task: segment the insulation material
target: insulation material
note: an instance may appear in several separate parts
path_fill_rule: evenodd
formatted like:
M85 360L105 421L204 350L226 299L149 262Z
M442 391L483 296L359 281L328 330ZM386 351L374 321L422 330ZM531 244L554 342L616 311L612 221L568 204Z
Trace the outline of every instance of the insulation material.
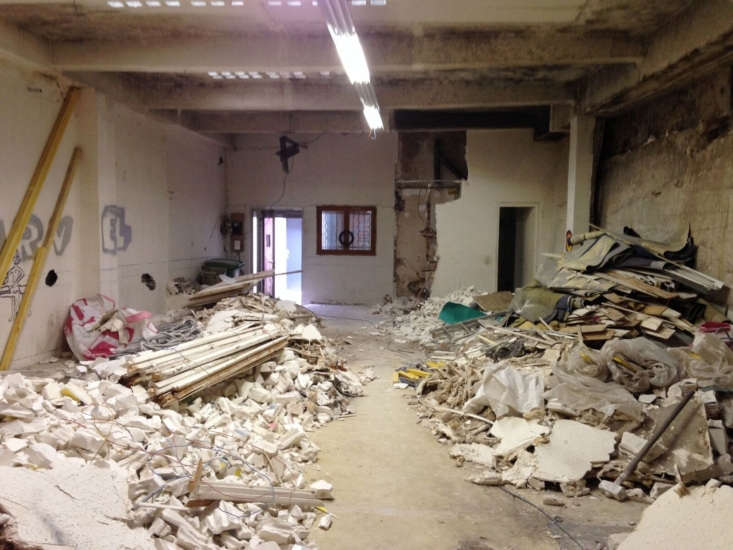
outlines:
M572 420L558 420L554 425L547 445L540 445L536 447L537 468L533 477L546 481L565 483L579 481L591 470L594 465L607 462L615 447L615 432L594 428Z
M485 367L482 380L475 396L465 404L464 410L468 412L479 412L487 406L491 408L498 418L511 414L518 415L527 415L544 409L544 381L541 375L521 372L504 362L495 364L491 363Z

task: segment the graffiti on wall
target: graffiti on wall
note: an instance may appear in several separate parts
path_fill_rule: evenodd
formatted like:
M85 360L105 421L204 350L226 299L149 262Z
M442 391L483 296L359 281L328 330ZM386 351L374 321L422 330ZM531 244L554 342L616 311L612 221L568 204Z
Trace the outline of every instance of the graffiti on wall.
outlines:
M26 287L26 273L21 263L32 260L44 237L45 231L43 223L37 215L32 214L22 236L21 242L13 259L12 264L0 288L0 299L9 300L10 304L10 314L9 321L11 322L15 319L19 305ZM64 216L59 223L53 243L54 252L58 256L63 255L71 240L74 221L71 216ZM4 243L6 238L5 226L3 220L0 220L0 243Z
M125 217L126 213L125 208L115 205L106 205L102 213L101 223L102 233L102 249L104 253L115 255L119 251L126 251L132 240L132 228L125 221Z
M25 272L21 264L21 257L19 253L15 253L12 264L0 288L0 298L6 299L10 299L10 314L9 321L12 322L16 317L19 305L26 286L24 282L25 276Z
M18 253L22 261L32 260L36 251L41 244L43 238L45 233L44 224L37 215L32 214L23 234L21 242L18 248ZM58 257L62 255L70 243L74 221L71 216L64 216L60 221L56 233L53 244L54 251ZM0 243L4 242L6 238L5 226L3 220L0 220Z

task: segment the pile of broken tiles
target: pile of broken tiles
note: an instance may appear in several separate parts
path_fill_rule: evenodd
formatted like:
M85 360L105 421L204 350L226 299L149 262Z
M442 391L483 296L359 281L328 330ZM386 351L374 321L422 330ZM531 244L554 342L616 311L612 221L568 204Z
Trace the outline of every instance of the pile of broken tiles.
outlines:
M332 520L325 508L271 501L269 491L309 490L315 499L329 499L332 487L325 481L308 484L305 475L306 466L315 461L319 450L306 433L332 420L350 414L343 388L352 396L363 392L361 378L345 369L334 370L305 360L287 347L276 361L268 361L247 377L231 380L172 410L159 407L139 385L130 388L96 375L119 374L120 368L106 368L105 361L97 361L89 378L59 382L46 378L28 378L17 372L0 377L0 487L0 506L15 515L25 515L24 508L11 505L24 495L10 492L20 467L34 480L49 477L48 491L73 494L92 477L90 468L101 468L110 473L112 494L121 476L125 483L117 504L127 513L122 517L115 516L116 510L102 510L105 523L125 522L131 531L146 530L144 542L132 546L161 549L191 549L214 548L272 550L302 550L315 548L309 541L309 533L314 524L328 529ZM222 499L196 503L196 489L216 480L235 488L266 489L268 496L259 501L233 502ZM47 544L82 544L90 534L82 516L65 531L48 533ZM63 525L64 509L48 512L58 516L58 525ZM95 547L118 548L113 541ZM17 517L19 524L34 518ZM76 481L70 489L69 475Z

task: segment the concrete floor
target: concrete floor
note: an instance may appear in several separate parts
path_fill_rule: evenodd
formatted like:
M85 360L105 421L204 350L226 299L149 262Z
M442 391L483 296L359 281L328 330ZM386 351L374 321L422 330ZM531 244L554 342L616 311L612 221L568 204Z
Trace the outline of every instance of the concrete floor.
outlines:
M531 490L511 490L538 505L552 516L559 516L562 525L579 543L572 541L537 510L497 488L476 486L464 480L472 472L467 465L459 469L448 455L448 447L440 444L428 429L418 424L415 410L409 406L410 391L392 389L392 370L413 358L420 358L419 350L404 352L375 333L374 323L379 319L363 308L348 306L312 306L324 319L325 335L351 343L343 346L342 353L354 370L372 365L380 377L367 386L367 395L352 402L357 416L332 423L312 435L321 450L319 461L308 474L313 479L326 479L334 484L335 500L327 507L336 517L329 532L319 530L314 536L321 550L492 550L600 548L610 533L630 531L645 507L637 502L617 503L596 494L568 500L559 492L550 493L567 503L563 508L542 505L543 493Z

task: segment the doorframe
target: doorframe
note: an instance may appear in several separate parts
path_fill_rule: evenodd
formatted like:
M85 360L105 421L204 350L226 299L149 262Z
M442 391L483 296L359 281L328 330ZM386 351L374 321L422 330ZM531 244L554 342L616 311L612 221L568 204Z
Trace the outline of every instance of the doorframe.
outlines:
M257 218L257 238L258 243L252 242L252 247L257 246L257 266L252 266L253 272L259 272L264 270L264 221L265 217L299 218L304 220L304 212L302 208L251 208L250 213L250 226L256 215ZM258 293L264 293L264 279L257 283L256 287ZM301 232L301 258L303 258L304 246L304 236ZM273 251L275 247L275 232L273 225L272 244ZM302 286L303 266L303 262L301 259L301 284ZM273 280L273 294L275 287Z
M495 233L496 237L493 249L493 256L496 260L494 266L492 277L492 288L498 289L499 265L499 250L500 228L500 212L501 208L534 208L537 215L534 232L533 239L535 250L535 255L533 259L535 274L538 266L537 258L538 260L540 222L542 214L541 203L534 201L498 201L495 216Z

